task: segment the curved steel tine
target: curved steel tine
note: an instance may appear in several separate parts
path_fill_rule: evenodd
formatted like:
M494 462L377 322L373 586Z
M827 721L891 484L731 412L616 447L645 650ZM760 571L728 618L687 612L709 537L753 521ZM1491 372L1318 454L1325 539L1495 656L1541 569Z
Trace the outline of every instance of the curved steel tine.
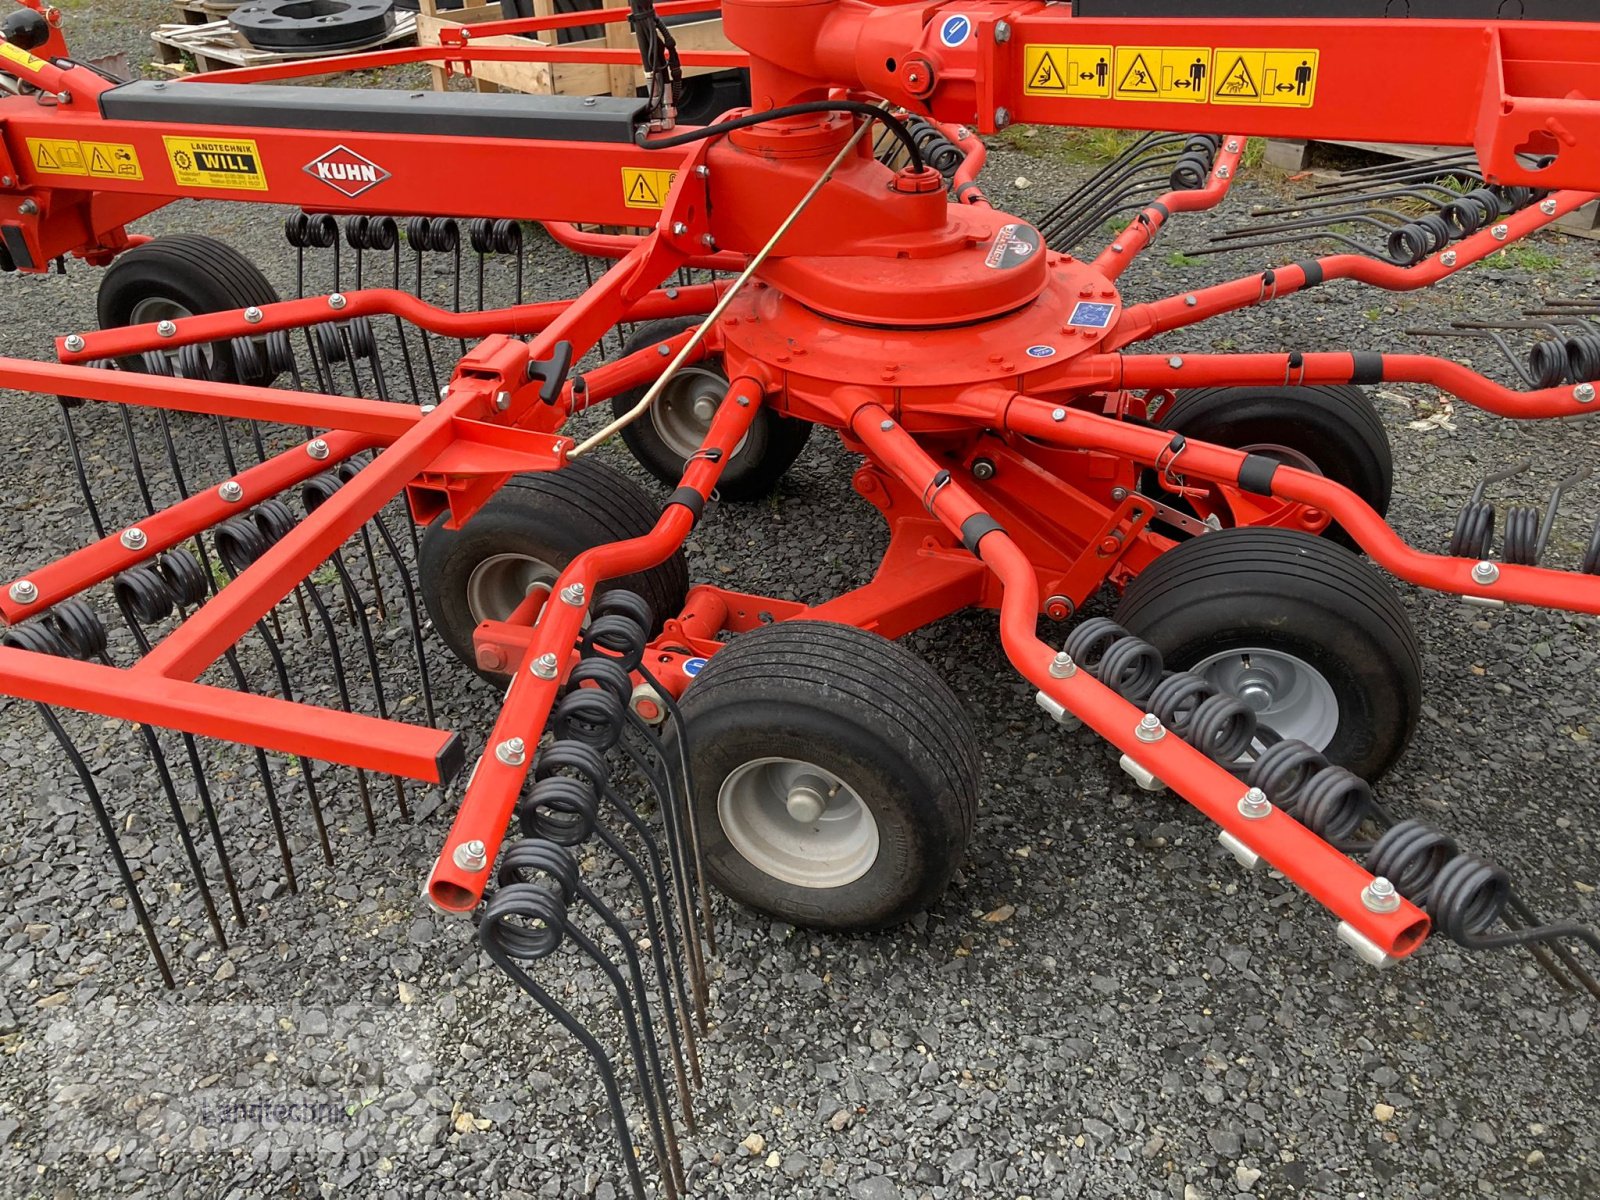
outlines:
M580 1044L590 1056L605 1091L620 1154L629 1178L634 1200L646 1200L646 1194L614 1069L603 1046L564 1006L534 981L502 944L493 925L485 932L493 914L487 910L479 929L479 941L494 962ZM516 886L529 887L534 885L515 885L501 890L496 899L512 891Z
M148 911L145 906L103 797L84 758L52 709L45 704L36 704L35 708L47 728L53 735L73 766L89 800L91 808L105 838L126 895L166 988L175 988L175 981Z

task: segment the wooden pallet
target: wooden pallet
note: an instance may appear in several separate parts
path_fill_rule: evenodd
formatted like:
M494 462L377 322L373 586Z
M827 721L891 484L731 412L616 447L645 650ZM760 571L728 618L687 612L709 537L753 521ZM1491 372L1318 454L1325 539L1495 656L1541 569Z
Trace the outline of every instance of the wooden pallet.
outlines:
M189 25L203 25L226 19L233 9L237 8L244 0L172 0L174 8L177 12L182 23Z
M159 26L151 35L156 57L154 67L170 76L179 77L194 73L248 66L259 66L324 57L326 52L311 51L286 53L262 50L253 46L225 20L215 20L202 24L171 23ZM396 45L414 40L417 33L417 19L413 14L399 12L393 30L385 37L338 53L347 53Z
M537 94L634 96L646 80L640 67L586 63L481 62L472 65L472 83L479 92L507 90ZM441 30L472 27L483 22L505 20L501 4L469 0L465 8L440 12L436 0L420 0L418 19L419 45L439 46ZM718 16L705 20L672 25L672 33L680 50L693 51L734 49L723 33L722 19ZM636 52L634 38L626 23L612 23L601 37L563 43L567 47L616 47ZM528 46L528 38L516 36L473 37L473 46L517 48ZM532 0L536 17L555 13L554 0ZM432 68L434 90L445 90L448 78L442 67ZM706 73L720 68L685 68L685 76Z
M1266 163L1291 172L1307 171L1332 178L1341 174L1337 168L1318 168L1319 148L1333 148L1340 152L1343 159L1348 160L1350 150L1368 156L1371 162L1425 159L1449 151L1448 147L1328 140L1303 141L1282 139L1268 139L1263 159ZM1563 233L1600 241L1600 201L1558 219L1552 227Z

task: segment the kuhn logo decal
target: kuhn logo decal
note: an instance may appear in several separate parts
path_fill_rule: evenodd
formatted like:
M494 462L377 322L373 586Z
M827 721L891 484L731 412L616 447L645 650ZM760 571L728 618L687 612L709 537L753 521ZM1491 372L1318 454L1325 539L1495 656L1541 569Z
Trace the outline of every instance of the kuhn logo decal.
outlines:
M1002 226L998 232L986 257L986 265L992 269L1010 269L1029 259L1040 246L1039 234L1032 227L1024 224L1015 223Z
M355 198L391 177L391 172L345 146L339 144L303 167L306 172L348 197Z

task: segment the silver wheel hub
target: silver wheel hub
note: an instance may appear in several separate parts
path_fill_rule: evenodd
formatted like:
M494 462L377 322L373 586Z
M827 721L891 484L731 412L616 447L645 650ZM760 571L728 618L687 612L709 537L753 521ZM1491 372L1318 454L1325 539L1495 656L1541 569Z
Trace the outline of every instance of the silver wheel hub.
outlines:
M466 601L473 620L480 623L487 620L503 620L509 617L529 594L541 589L549 593L560 574L552 565L530 555L510 553L487 556L473 568L466 585Z
M768 757L748 761L730 772L720 787L717 802L719 820L730 843L750 863L767 875L796 886L821 889L845 886L864 876L876 861L880 846L879 829L870 809L842 778L810 761L781 757Z
M718 371L692 366L680 370L650 410L651 423L661 440L678 456L687 459L701 448L728 387L728 381ZM741 440L734 450L736 455L743 449L745 441Z
M1219 689L1237 696L1255 713L1260 722L1285 738L1301 740L1319 751L1329 746L1339 726L1339 706L1333 687L1318 669L1300 658L1281 650L1259 647L1242 647L1211 655L1189 669Z

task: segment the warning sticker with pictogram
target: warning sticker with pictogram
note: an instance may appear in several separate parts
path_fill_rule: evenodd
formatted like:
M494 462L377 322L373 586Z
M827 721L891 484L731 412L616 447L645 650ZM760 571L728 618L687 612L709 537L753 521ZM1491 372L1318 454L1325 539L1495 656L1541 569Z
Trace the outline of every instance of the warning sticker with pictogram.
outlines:
M1214 61L1214 81L1212 99L1214 103L1259 106L1313 107L1319 55L1317 50L1279 50L1217 49Z
M1118 47L1115 54L1114 97L1119 99L1195 103L1207 103L1211 94L1212 52L1207 48L1163 47Z
M79 144L76 140L27 138L29 156L36 170L48 174L85 176L89 173Z
M1027 45L1024 49L1024 93L1032 95L1109 99L1112 94L1114 48L1109 46Z
M136 148L127 144L84 141L80 143L88 174L93 177L142 181L144 177Z
M676 177L677 171L657 169L622 168L624 202L627 207L661 209Z

